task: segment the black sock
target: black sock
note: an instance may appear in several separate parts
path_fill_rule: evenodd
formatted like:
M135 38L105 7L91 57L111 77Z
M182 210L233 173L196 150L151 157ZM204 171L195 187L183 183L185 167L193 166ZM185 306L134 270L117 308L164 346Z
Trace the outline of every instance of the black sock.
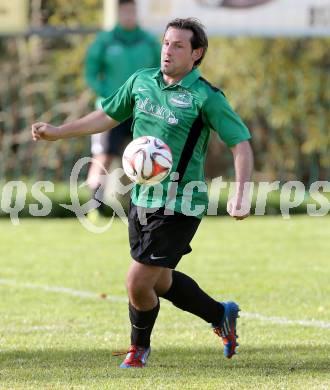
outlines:
M152 330L159 312L160 305L158 299L158 304L152 309L148 311L140 311L135 308L129 302L129 315L132 326L131 329L131 344L141 347L148 348L150 345L150 339Z
M205 321L214 325L220 325L222 319L224 314L224 307L204 292L192 278L180 272L173 270L172 273L173 281L170 288L162 297L172 302L177 307L185 311L187 311L205 320Z

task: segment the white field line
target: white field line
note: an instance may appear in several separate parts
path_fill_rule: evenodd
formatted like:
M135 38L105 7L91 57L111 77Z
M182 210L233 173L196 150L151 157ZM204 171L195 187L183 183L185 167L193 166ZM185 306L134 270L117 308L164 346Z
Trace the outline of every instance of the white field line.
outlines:
M261 321L270 322L275 324L286 325L299 325L307 327L313 327L317 328L330 329L330 323L328 322L321 321L315 320L291 320L287 318L283 317L269 317L262 315L258 313L254 313L242 312L241 317L242 317L259 320Z
M21 327L17 326L3 327L1 325L0 330L1 332L7 334L25 334L38 333L45 332L49 333L62 332L66 331L68 329L66 326L52 325L29 326L22 325Z
M6 279L0 279L0 285L4 285L13 287L18 288L26 289L41 290L47 292L51 292L55 293L66 294L77 297L91 299L101 299L109 300L113 302L127 302L127 298L120 296L109 296L101 297L101 294L90 292L77 290L69 288L56 286L42 285L27 283L19 283L14 280Z
M104 298L99 294L91 292L77 290L65 287L54 286L33 284L31 283L20 283L14 280L6 279L0 279L0 285L10 286L15 288L28 289L41 290L47 292L65 294L81 298L90 299L97 299L108 300L112 302L127 303L127 298L122 296L110 296L108 295ZM325 329L330 329L330 322L321 321L315 320L291 320L285 317L269 317L258 313L240 312L240 316L244 318L253 319L258 320L264 322L270 322L275 324L284 325L298 325L308 327L320 328Z

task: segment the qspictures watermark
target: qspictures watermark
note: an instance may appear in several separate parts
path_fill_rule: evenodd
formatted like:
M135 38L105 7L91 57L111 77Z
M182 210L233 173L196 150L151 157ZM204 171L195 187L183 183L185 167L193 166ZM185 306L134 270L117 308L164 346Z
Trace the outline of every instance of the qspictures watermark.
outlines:
M79 188L86 186L86 182L80 184L78 179L82 169L91 162L92 158L87 157L79 159L72 170L70 177L70 204L60 204L60 206L71 211L88 231L95 233L102 233L110 229L116 215L127 225L127 215L119 199L130 192L135 184L123 184L122 178L126 176L123 169L119 168L108 173L102 165L104 182L110 180L113 184L112 190L108 192L106 199L101 199L100 195L104 191L100 188L95 197L84 204L80 204L79 193ZM305 202L306 197L313 202L306 204L306 213L312 217L319 217L328 215L330 210L330 201L323 193L330 193L330 181L316 181L309 186L308 191L301 181L289 181L281 184L279 180L272 182L246 182L243 191L245 200L243 213L248 213L251 208L253 198L255 206L252 215L265 216L268 197L274 191L279 192L279 200L280 212L283 218L289 219L291 211ZM55 192L56 184L50 181L38 181L32 185L30 191L25 181L9 181L3 185L0 195L0 209L9 216L14 226L20 223L19 214L26 206L28 193L32 199L27 208L30 216L35 217L47 217L52 213L53 203L49 194ZM224 190L230 199L235 193L237 183L224 181L222 177L212 179L208 187L203 181L194 181L186 183L181 194L181 212L186 215L195 216L203 214L213 216L218 215L219 199ZM166 197L165 204L167 214L173 212L177 197L178 183L178 175L174 171L170 176L170 181L165 184L161 183L154 186L143 186L143 191L140 191L141 196L138 200L140 206L156 209L165 206L159 200ZM89 212L100 207L102 202L113 209L113 215L104 226L97 226L87 216ZM207 205L193 202L193 197L196 193L207 196L209 194L209 201ZM92 160L99 164L97 160Z

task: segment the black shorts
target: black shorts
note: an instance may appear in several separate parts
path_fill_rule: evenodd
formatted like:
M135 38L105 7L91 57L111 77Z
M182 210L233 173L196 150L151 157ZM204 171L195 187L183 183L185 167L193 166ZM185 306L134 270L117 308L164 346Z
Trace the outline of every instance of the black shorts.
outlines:
M144 264L158 266L175 269L182 256L192 251L190 243L196 232L201 220L195 217L186 215L176 212L172 215L164 215L164 207L157 210L143 208L135 205L131 202L128 216L129 228L129 239L132 259Z
M111 130L107 132L107 135L105 139L104 152L106 154L121 156L126 144L132 140L132 134L131 130L133 119L129 118Z

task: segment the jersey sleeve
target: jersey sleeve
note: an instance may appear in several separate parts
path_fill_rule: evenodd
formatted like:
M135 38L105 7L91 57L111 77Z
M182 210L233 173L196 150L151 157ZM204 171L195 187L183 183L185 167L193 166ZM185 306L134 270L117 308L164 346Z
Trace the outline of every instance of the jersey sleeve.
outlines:
M109 116L119 122L121 122L129 118L133 114L134 102L134 98L132 93L134 82L137 76L138 72L136 72L115 92L110 96L102 101L101 104L103 111Z
M204 120L213 130L217 132L221 140L222 140L230 147L234 146L239 143L247 140L251 138L251 135L248 129L236 112L232 108L223 94L219 91L212 93L203 105L203 110Z

